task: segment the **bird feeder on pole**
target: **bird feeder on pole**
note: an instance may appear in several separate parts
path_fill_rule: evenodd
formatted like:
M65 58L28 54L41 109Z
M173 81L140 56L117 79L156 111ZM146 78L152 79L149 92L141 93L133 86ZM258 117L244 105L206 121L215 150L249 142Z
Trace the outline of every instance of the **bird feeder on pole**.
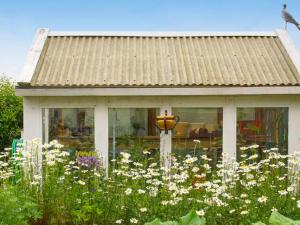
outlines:
M167 133L168 135L168 131L172 131L176 126L179 121L180 120L178 116L170 115L168 116L167 110L165 110L165 115L163 116L157 116L156 119L156 126L160 131L160 132L164 131L166 135Z

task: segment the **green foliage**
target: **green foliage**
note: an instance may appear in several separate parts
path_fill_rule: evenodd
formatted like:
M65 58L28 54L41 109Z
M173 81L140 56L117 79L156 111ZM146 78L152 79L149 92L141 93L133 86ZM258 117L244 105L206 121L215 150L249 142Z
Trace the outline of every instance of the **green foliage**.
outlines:
M289 218L284 216L277 212L273 212L270 217L269 221L269 225L300 225L300 221L293 220ZM255 222L257 223L252 223L252 225L266 225L265 223L259 222Z
M206 223L206 222L205 218L198 218L200 217L196 214L195 210L190 211L187 215L186 215L180 218L178 225L205 225Z
M0 152L6 147L10 147L13 139L19 137L23 121L23 111L22 98L17 96L16 97L14 83L7 78L0 75Z
M162 223L160 219L154 219L156 220L151 221L153 222L145 223L145 225L177 225L178 223L174 221L169 221L163 222Z
M198 218L200 217L196 214L195 210L191 210L188 214L180 218L179 222L171 221L161 222L160 219L156 219L153 221L149 223L145 223L145 225L205 225L206 223L206 222L205 218Z
M172 163L169 169L160 166L160 162L146 154L139 161L135 161L128 152L133 152L129 148L127 153L123 152L117 160L115 166L106 171L100 166L88 166L89 164L80 164L80 160L68 152L56 142L44 145L42 174L38 174L35 163L38 151L38 140L34 140L30 146L36 147L26 147L12 160L20 166L20 177L14 184L17 190L22 191L32 198L43 212L43 219L48 225L85 224L109 225L118 224L176 225L209 224L213 225L220 224L245 225L261 220L256 225L268 224L271 213L276 210L287 217L296 220L300 220L300 193L291 181L299 177L299 171L292 169L298 167L300 162L298 158L289 156L289 170L287 170L286 156L270 150L264 152L263 159L258 164L254 159L258 158L252 148L243 149L243 161L233 164L227 161L219 162L215 169L210 166L210 159L205 155L198 158L189 156L178 158L172 157ZM7 185L13 176L11 172L11 162L5 163L0 161L0 184ZM281 222L285 221L274 212L271 218Z
M28 225L29 220L33 222L42 216L38 209L38 205L27 195L19 192L22 190L17 190L13 188L5 189L0 189L0 225Z
M271 215L271 216L269 220L270 225L300 225L300 221L293 220L284 216L277 212L273 212Z
M266 224L259 221L260 222L252 223L252 225L266 225Z

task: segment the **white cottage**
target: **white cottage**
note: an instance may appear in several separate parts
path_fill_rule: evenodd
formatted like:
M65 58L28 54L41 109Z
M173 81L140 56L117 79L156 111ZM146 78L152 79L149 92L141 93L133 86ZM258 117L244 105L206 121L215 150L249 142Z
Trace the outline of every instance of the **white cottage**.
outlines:
M300 57L286 31L233 33L160 33L56 32L41 28L37 33L24 68L22 81L17 88L17 94L24 97L24 139L40 138L44 142L57 139L72 151L85 151L96 150L104 159L105 166L121 151L128 149L128 145L134 146L133 152L145 150L160 153L162 157L171 152L178 154L211 154L216 161L222 152L239 159L240 147L255 144L260 146L258 151L268 148L277 147L279 151L291 153L300 149ZM155 119L158 114L164 115L165 111L180 118L174 130L166 134L155 127Z

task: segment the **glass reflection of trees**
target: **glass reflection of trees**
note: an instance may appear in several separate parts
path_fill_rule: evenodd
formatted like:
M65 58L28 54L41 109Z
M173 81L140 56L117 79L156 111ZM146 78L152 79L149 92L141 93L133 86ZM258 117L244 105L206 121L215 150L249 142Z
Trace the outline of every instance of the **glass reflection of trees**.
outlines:
M49 110L49 141L54 140L58 140L62 144L71 149L78 150L94 150L94 109L74 108L53 108Z

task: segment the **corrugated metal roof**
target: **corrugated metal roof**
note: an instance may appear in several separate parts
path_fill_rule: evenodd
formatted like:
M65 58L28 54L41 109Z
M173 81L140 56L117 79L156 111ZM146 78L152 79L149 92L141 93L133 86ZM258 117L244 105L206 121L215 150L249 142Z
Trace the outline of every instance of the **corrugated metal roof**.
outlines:
M175 36L158 37L154 36L48 36L36 69L31 81L31 86L43 87L76 87L81 86L85 87L128 86L203 86L254 86L277 85L300 85L300 75L278 37L274 36Z

